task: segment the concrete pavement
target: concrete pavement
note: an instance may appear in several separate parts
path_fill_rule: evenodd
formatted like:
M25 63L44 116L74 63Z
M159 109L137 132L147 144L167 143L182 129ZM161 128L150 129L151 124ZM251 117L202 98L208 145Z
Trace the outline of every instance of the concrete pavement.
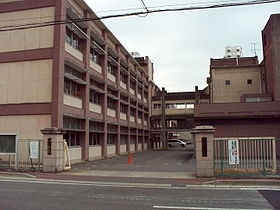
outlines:
M176 149L165 151L161 150L155 151L147 151L133 154L133 164L128 164L128 155L123 155L112 158L88 162L72 166L72 170L59 173L37 173L39 172L25 173L0 172L0 176L21 177L27 177L41 179L67 180L80 181L108 182L129 183L146 183L178 185L183 186L190 185L237 186L261 186L280 187L280 178L259 178L255 179L243 178L234 178L230 179L222 178L196 178L196 166L192 151L179 149L177 151Z

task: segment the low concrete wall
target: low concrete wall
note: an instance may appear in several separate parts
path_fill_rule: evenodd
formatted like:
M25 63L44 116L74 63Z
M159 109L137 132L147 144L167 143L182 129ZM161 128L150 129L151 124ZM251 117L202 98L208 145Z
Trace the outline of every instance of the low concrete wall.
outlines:
M102 149L101 146L90 146L89 149L89 159L91 160L98 159L102 158L101 149Z
M126 146L127 145L120 145L120 153L123 154L127 152L126 149L127 151Z
M107 145L107 156L112 156L116 155L116 146L114 145Z
M82 161L82 148L80 147L69 147L69 152L71 163L72 164L74 164Z

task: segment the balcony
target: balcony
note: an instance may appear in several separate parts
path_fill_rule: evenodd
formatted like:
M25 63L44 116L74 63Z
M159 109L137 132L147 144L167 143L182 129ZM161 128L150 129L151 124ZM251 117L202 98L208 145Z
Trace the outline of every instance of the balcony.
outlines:
M127 115L124 113L120 113L120 119L125 120L127 120Z
M112 109L108 108L107 109L107 116L112 117L114 117L115 119L116 115L116 111Z
M102 67L96 63L94 61L90 60L90 67L92 68L99 73L102 74Z
M82 62L83 62L83 54L78 50L74 48L70 45L67 43L65 43L65 51L69 53L70 54L75 57Z
M145 98L143 99L144 103L147 103L147 99Z
M64 104L70 106L82 109L82 99L72 96L65 94L64 93L64 98L63 100Z
M127 87L127 86L124 82L120 81L120 87L123 87L121 88L126 89Z
M89 111L101 114L102 112L102 110L101 105L90 103L89 104Z
M134 90L130 88L129 91L132 95L135 95L135 91Z
M107 78L113 82L115 83L116 81L116 77L110 73L107 73Z
M137 119L138 124L142 124L142 119Z
M141 94L137 93L137 97L140 101L142 98Z
M134 116L130 116L130 122L135 122L135 117Z

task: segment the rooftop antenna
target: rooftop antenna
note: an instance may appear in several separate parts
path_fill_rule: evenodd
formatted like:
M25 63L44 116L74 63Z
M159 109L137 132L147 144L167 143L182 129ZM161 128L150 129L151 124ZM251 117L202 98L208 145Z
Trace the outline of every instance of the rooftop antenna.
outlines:
M250 43L251 45L251 53L256 56L257 56L257 51L261 50L259 49L258 48L257 50L256 45L260 43L253 42L255 43Z

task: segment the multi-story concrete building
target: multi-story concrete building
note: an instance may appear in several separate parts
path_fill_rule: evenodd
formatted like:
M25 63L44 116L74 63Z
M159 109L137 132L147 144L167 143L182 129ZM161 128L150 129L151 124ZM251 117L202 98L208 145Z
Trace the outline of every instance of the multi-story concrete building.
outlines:
M264 60L259 65L256 57L246 58L235 58L211 59L210 72L210 76L208 80L211 102L210 104L199 104L195 106L194 116L197 124L204 125L212 125L216 128L215 137L280 137L280 110L279 89L280 85L279 74L279 56L280 18L280 14L272 15L271 16L262 33L263 37L263 48ZM280 151L280 144L277 149Z
M210 62L210 77L208 78L208 82L211 99L210 102L213 103L227 103L240 102L241 95L248 94L257 94L262 93L261 78L261 65L259 65L257 57L239 57L233 58L211 59Z
M156 96L152 98L151 136L157 142L165 141L169 133L179 132L190 129L197 125L213 125L216 129L214 137L280 137L280 104L279 100L280 92L280 76L279 60L280 14L271 15L271 16L262 33L263 37L263 49L264 59L260 64L257 57L240 57L236 56L235 58L225 56L224 58L210 60L210 75L207 79L208 86L202 91L191 92L169 93L162 91ZM280 147L278 144L278 149L280 152ZM196 98L200 98L199 102Z
M42 138L41 129L49 127L65 128L66 132L65 137L68 143L72 162L111 156L127 152L139 151L147 149L149 142L149 84L153 72L151 62L146 68L142 68L111 32L100 20L88 21L76 21L82 18L97 18L95 14L83 0L47 0L43 1L31 0L4 0L0 5L0 133L17 133L20 138Z
M177 134L181 138L191 138L191 133L190 133L194 126L194 110L195 104L204 103L209 103L209 98L208 89L200 90L196 86L195 91L191 92L167 92L163 87L162 91L158 91L152 98L151 103L151 109L152 113L151 120L151 145L154 147L158 147L167 142L167 139L172 138L177 138Z

